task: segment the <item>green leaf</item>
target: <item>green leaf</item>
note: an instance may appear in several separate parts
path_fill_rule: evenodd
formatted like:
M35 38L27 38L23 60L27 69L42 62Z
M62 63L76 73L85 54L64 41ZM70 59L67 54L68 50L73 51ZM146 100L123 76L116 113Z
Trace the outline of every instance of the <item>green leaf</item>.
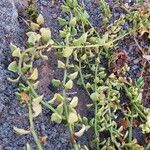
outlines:
M73 80L77 78L78 74L78 72L75 72L67 76L71 79L72 80Z
M15 74L18 70L17 62L15 61L13 61L13 62L9 64L8 69L8 70L14 72Z
M26 145L26 150L32 150L32 148L30 144L28 142Z
M78 97L74 96L76 97L73 97L72 101L70 102L70 106L71 108L75 108L78 104Z
M66 13L70 12L70 8L68 6L64 5L61 6L63 12Z
M56 100L57 100L57 101L62 103L64 100L64 99L59 93L55 93L54 97L47 103L53 104Z
M57 113L53 113L51 116L51 121L58 123L58 124L61 123L62 119L62 117Z
M60 68L64 69L65 67L65 65L62 61L58 60L58 68L59 68L62 69Z
M86 131L91 127L89 126L82 125L82 128L77 132L75 132L75 134L77 137L81 137L84 133Z
M68 117L68 123L73 124L78 121L78 116L76 112L70 112L70 113Z
M14 83L18 83L20 79L20 76L17 76L19 77L15 79L7 78L8 81Z
M81 58L81 60L86 60L87 56L85 53Z
M36 20L39 25L43 25L44 23L44 19L43 15L39 14L40 15L36 18L38 19Z
M42 111L42 107L40 103L42 101L43 97L44 96L40 96L38 97L33 99L32 102L32 108L34 112L34 117L37 117Z
M39 55L40 57L45 60L48 60L48 56L47 55L43 55L41 50L39 53Z
M138 80L136 82L136 86L140 88L144 85L144 81L143 77L142 77L138 78Z
M35 31L39 30L40 26L37 24L33 22L31 22L30 26L33 31Z
M17 45L16 47L15 45L11 43L10 46L11 51L13 54L13 51L17 49Z
M49 28L42 28L40 29L41 37L42 41L44 42L48 42L51 38L51 32Z
M95 92L91 94L90 97L93 101L98 101L99 99L99 93L97 92Z
M73 27L76 25L77 21L76 22L76 17L74 17L70 20L69 25Z
M64 26L68 24L66 20L62 18L58 17L58 21L61 26Z
M59 87L61 85L61 81L60 80L52 79L52 85L56 87Z
M80 40L83 45L84 44L85 44L87 40L87 35L89 34L85 33L80 37Z
M33 80L37 80L38 78L38 72L37 68L35 68L32 73L28 79Z
M73 52L73 49L69 47L65 47L67 48L63 49L63 56L67 58L71 56Z
M63 110L64 106L62 101L57 107L56 110L58 113L59 114L61 115L63 112Z
M73 85L73 81L71 79L65 84L65 88L68 89L72 89Z
M29 45L30 45L34 46L37 40L37 37L35 33L34 33L30 34L30 35L28 39L28 41Z
M13 128L17 134L21 135L25 135L30 133L30 131L25 130L21 128L13 127Z
M18 57L18 59L21 55L21 50L18 48L16 48L12 53L13 58L14 57Z

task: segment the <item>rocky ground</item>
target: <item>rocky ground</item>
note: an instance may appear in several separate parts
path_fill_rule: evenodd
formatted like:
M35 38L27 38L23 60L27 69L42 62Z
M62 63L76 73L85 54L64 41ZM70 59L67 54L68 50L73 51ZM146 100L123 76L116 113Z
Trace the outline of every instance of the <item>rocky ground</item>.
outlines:
M27 28L23 20L26 15L24 9L27 5L27 1L23 0L20 2L16 0L1 0L0 3L0 150L23 150L26 142L32 143L34 144L30 135L24 136L17 136L13 130L13 126L28 129L27 109L22 106L19 103L16 99L14 93L17 87L7 81L7 77L14 76L7 69L8 64L11 62L10 52L9 45L11 42L21 47L25 47L25 32ZM64 125L60 124L60 125L50 122L49 115L50 117L50 111L44 110L42 114L35 121L37 130L40 136L48 136L47 142L44 146L44 150L70 150L69 134ZM37 64L40 71L40 78L45 80L40 80L39 93L45 93L45 97L49 98L55 91L51 88L50 82L53 77L57 78L61 77L61 72L58 71L56 67L56 57L54 52L48 54L49 56L49 61L38 61ZM37 10L44 16L45 20L45 26L50 27L52 31L53 37L59 40L58 33L59 26L57 22L57 17L62 16L60 7L62 3L62 0L55 0L53 4L51 0L36 0ZM131 66L131 70L130 77L136 77L140 73L142 68L137 60L138 55L136 44L132 41L131 44L120 44L120 47L128 52L132 62L136 62ZM90 18L94 26L98 29L101 23L101 15L99 12L99 6L91 0L85 0L85 7L90 14ZM74 91L76 91L81 99L83 99L78 109L85 114L89 113L82 107L81 107L84 100L89 99L84 95L79 94L84 92L78 87L74 87ZM113 16L117 17L123 13L123 12L116 7L113 6L113 2L110 0L109 3L113 12L114 12ZM81 142L86 143L90 139L81 139ZM133 37L127 37L126 40L131 40L133 41ZM131 0L125 1L132 5ZM46 95L50 95L49 97ZM45 86L45 88L42 87Z

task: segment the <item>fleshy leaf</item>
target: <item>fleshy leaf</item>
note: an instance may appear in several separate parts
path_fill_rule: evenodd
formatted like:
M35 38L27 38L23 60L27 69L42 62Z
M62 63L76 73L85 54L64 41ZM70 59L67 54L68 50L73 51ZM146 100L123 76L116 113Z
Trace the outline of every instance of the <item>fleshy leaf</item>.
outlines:
M78 121L78 116L76 112L70 112L68 119L68 123L73 124Z
M34 117L36 117L42 112L42 108L40 102L42 101L43 97L44 96L40 96L38 97L33 99L32 102L32 108L34 112Z
M65 67L65 65L62 61L58 60L58 68L60 68L64 69Z
M63 51L63 56L67 58L71 56L73 52L73 49L69 47L66 47Z
M38 78L38 72L37 68L35 68L32 73L30 77L28 78L32 80L37 80Z
M61 81L56 79L52 79L52 85L56 87L59 87L61 85Z
M75 17L74 17L70 20L69 24L71 27L72 25L72 27L76 25L76 21L77 22Z
M37 17L37 22L39 25L43 25L44 23L44 19L43 15L39 14L38 19Z
M37 24L33 22L32 21L30 25L32 30L35 31L39 30L40 26Z
M77 133L76 131L75 134L77 137L81 137L84 133L86 131L91 127L89 126L82 125L81 131L80 129Z
M53 121L59 124L60 122L61 124L62 118L58 113L53 113L51 117L51 121Z
M72 89L73 85L73 81L71 79L65 84L65 88L68 89Z
M18 58L21 56L21 52L19 48L16 48L12 53L13 58L14 57L18 57Z
M70 74L68 77L72 80L76 79L78 75L78 72L73 72L75 73Z
M27 130L25 130L21 128L14 127L13 129L14 129L17 134L22 135L29 134L31 132Z
M26 145L26 150L32 150L32 148L30 144L28 142Z
M49 28L42 28L40 29L41 37L42 41L44 42L48 42L51 38L51 32Z
M18 70L17 62L15 61L13 61L13 62L9 64L8 69L8 70L14 72L15 74Z
M75 108L78 104L78 97L74 96L76 97L73 97L72 101L70 103L70 107Z

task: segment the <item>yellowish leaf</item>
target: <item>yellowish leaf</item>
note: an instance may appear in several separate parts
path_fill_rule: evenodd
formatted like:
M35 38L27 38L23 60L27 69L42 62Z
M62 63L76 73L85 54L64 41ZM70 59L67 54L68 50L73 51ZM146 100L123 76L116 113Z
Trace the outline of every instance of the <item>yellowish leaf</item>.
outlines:
M68 123L73 124L78 121L78 116L76 112L70 112L68 119Z
M68 89L72 89L73 85L73 81L71 79L65 84L65 88Z
M30 133L30 131L26 130L25 130L21 128L14 127L13 129L14 129L16 133L20 135L24 135Z
M32 73L30 77L28 78L32 80L37 80L38 78L38 72L37 68L35 68Z
M78 74L78 72L73 72L75 73L70 74L68 77L73 80L77 78Z
M73 49L69 47L65 47L67 48L63 49L63 56L67 58L70 57L73 52Z
M34 117L37 117L42 111L42 107L40 103L42 101L43 97L44 96L40 96L38 97L33 99L32 102L32 108L34 112Z
M76 97L73 97L72 101L70 103L70 107L75 108L78 104L78 97L74 96Z
M37 18L37 22L39 25L43 25L44 23L44 19L43 15L39 14L39 16Z
M62 119L62 117L57 113L53 113L51 117L51 121L53 121L57 123L61 123Z

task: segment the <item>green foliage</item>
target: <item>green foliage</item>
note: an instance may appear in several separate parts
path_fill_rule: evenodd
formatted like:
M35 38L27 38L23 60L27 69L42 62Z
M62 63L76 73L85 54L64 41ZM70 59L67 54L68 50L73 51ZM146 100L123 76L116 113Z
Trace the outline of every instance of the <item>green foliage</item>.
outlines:
M86 145L81 145L77 142L79 137L80 137L89 129L94 132L90 147L96 150L116 149L119 150L134 147L134 149L144 149L133 140L132 131L133 118L138 118L142 123L141 127L145 133L149 133L149 110L144 107L141 102L142 99L141 92L144 82L142 77L138 79L135 83L128 80L124 75L124 74L130 70L127 64L121 68L122 76L117 76L113 73L109 74L102 64L102 59L108 59L108 67L112 61L113 63L113 56L110 50L118 47L118 42L126 36L134 32L149 33L149 20L148 12L144 13L144 17L136 12L132 12L128 15L129 19L124 16L121 17L112 24L106 27L106 31L100 35L95 29L90 22L88 13L78 4L77 0L66 0L62 6L62 11L71 19L58 18L58 21L62 27L60 31L61 43L54 42L52 38L50 29L41 27L45 23L42 14L30 22L31 31L27 33L27 49L22 50L12 44L11 45L12 56L16 59L7 68L18 75L18 79L9 79L9 81L15 82L19 82L19 89L16 94L20 99L20 101L28 106L29 112L29 121L32 135L37 145L38 149L43 150L37 135L34 129L33 121L33 117L37 117L42 111L42 106L47 107L52 112L51 121L58 123L65 122L70 132L70 136L74 137L72 140L74 150L88 149ZM49 102L45 101L42 95L38 95L36 91L38 84L38 69L33 64L36 59L48 59L47 55L43 54L43 50L51 50L51 48L57 49L59 56L58 67L63 73L62 79L53 79L52 82L53 86L59 87L60 93L55 93ZM79 84L86 91L87 95L91 101L87 106L93 113L94 118L87 118L81 115L76 109L78 107L80 100L76 95L73 97L69 95L69 91L72 91L75 84ZM125 94L130 101L131 105L127 106L127 108L122 108L120 103L121 91L124 91ZM111 17L110 10L105 1L103 0L102 2L102 9L106 18L107 23ZM133 23L133 29L123 30L122 27L127 20ZM119 125L116 121L119 111L123 114L125 122ZM102 139L101 136L104 132L108 132L110 136ZM29 134L26 130L18 128L17 130L23 134ZM26 149L32 149L30 145L27 142Z

